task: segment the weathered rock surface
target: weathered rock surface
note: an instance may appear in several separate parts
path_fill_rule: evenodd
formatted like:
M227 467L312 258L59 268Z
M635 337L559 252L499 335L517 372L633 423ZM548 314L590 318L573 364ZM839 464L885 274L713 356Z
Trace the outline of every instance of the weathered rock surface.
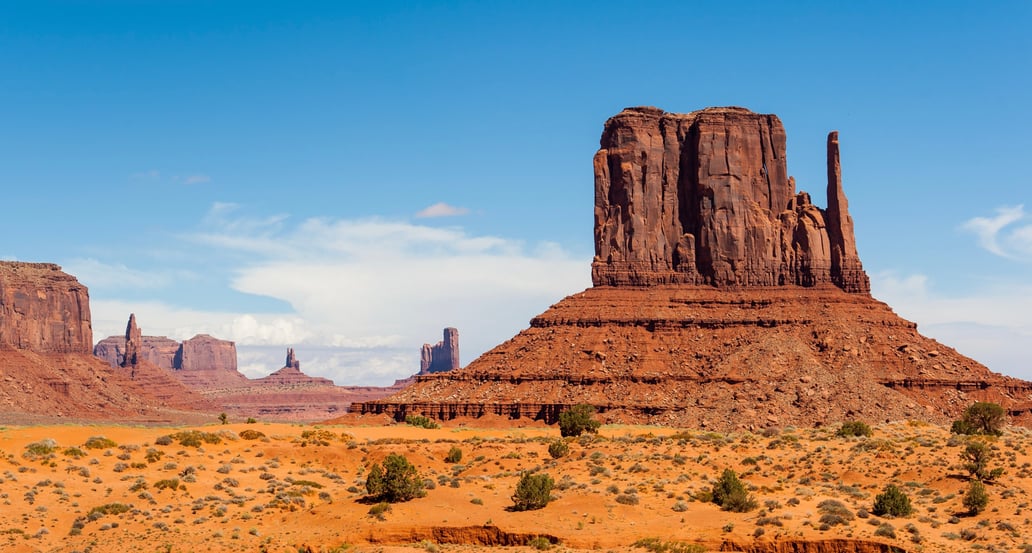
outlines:
M0 349L12 349L29 350L39 353L74 353L89 354L92 347L92 332L88 290L72 276L62 272L58 265L46 263L0 262Z
M828 141L828 211L812 206L806 193L797 194L786 169L785 130L776 115L756 114L742 108L711 108L687 114L671 114L655 108L629 108L607 121L595 160L595 256L592 271L594 285L637 286L675 283L729 287L833 284L849 292L868 293L870 284L859 261L840 177L837 132Z
M180 342L163 336L158 337L152 336L143 336L138 356L157 366L166 369L174 369L174 360L180 348ZM112 336L103 339L94 346L94 355L105 361L112 367L121 366L125 358L125 336Z
M460 364L459 357L459 340L457 328L448 327L443 330L443 340L434 345L424 344L421 349L421 361L419 374L426 374L451 371L459 368Z
M797 193L786 170L784 130L776 116L755 114L741 108L712 108L679 116L652 108L630 108L607 121L595 163L595 259L591 268L595 287L562 300L531 321L530 327L457 371L417 376L413 385L384 400L352 405L355 414L386 414L400 421L411 413L446 419L496 415L556 422L559 412L580 402L595 405L604 420L732 430L795 425L819 425L849 419L874 421L912 419L946 422L976 400L1001 402L1018 422L1032 423L1032 383L994 374L981 364L919 334L915 326L869 295L869 281L860 263L841 178L837 132L828 137L828 210L814 206L805 192Z

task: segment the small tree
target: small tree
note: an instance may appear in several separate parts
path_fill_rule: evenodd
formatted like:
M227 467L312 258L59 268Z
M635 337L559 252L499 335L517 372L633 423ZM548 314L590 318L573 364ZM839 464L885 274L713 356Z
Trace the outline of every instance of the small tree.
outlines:
M951 429L952 433L967 434L1002 435L1002 429L1006 422L1006 413L1002 406L989 402L976 402L965 410L960 420L954 421Z
M986 443L972 439L967 445L965 449L961 454L962 461L965 461L963 466L969 473L973 479L984 481L990 481L994 480L1003 474L1003 468L988 469L989 465L993 457L993 453L990 447Z
M383 467L376 463L371 467L366 479L367 494L374 499L394 503L407 501L425 495L423 489L424 483L415 467L403 456L396 454L391 454L383 461Z
M523 473L512 498L514 505L513 509L517 511L534 510L544 508L551 499L550 493L554 485L554 480L547 474L543 473L533 474L525 472Z
M875 515L882 516L888 515L897 517L910 515L913 510L909 497L895 485L889 484L882 493L876 496L872 510Z
M558 459L565 456L569 453L569 446L563 439L556 439L549 444L548 449L549 455L554 459Z
M585 404L580 404L574 406L560 414L559 419L560 432L562 437L579 436L585 432L592 433L597 433L601 423L593 419L596 410L593 406Z
M445 459L446 462L451 463L457 463L461 461L463 454L462 450L454 445L450 449Z
M224 425L228 424L228 415L224 412L222 412L218 417L219 421Z
M969 511L970 515L976 515L983 511L988 504L989 498L984 485L981 481L977 480L970 481L968 489L963 498L963 504Z
M757 504L749 494L744 485L733 470L729 468L724 470L721 476L711 489L712 501L721 506L722 510L736 512L746 512L756 508Z

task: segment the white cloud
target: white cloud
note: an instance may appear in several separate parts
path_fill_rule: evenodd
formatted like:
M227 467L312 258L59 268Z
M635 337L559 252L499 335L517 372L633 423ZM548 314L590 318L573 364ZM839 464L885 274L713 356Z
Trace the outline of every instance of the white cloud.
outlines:
M143 181L152 180L156 180L160 178L160 171L153 169L133 173L129 176L130 180Z
M444 202L438 202L423 209L414 215L418 218L432 218L458 216L469 214L469 209L450 205Z
M63 267L65 271L76 276L79 281L91 289L109 288L116 289L124 288L143 289L152 289L165 287L175 279L193 279L197 277L188 271L178 270L172 272L168 271L144 271L131 269L123 264L108 264L93 258L80 258L65 262Z
M226 284L238 292L280 299L292 307L291 313L214 312L154 302L144 304L95 298L93 302L95 339L122 333L129 313L134 311L145 334L184 339L201 332L237 342L239 352L252 351L239 364L253 375L282 367L283 349L288 346L312 350L312 358L300 357L305 372L334 379L338 384L387 384L417 372L419 345L439 341L444 326L458 327L463 365L527 327L530 319L557 301L590 285L589 259L576 258L552 242L528 246L521 241L492 236L476 236L458 227L440 228L394 220L313 218L292 223L287 216L247 217L236 204L215 204L195 232L185 236L193 246L210 249L211 258L238 265L219 268L234 277ZM256 355L254 348L272 348L263 356Z
M1017 222L1028 221L1022 205L997 207L997 215L990 217L975 217L965 222L961 228L976 234L979 246L994 254L1005 258L1016 259L1025 256L1032 256L1032 224L1028 224L1012 227Z
M973 289L963 295L950 296L938 293L928 278L923 275L911 275L903 277L891 272L872 274L872 294L887 303L904 318L918 323L920 331L976 359L995 371L1021 378L1032 379L1032 364L1028 360L1026 344L1032 339L1032 283L999 283L979 289Z
M192 174L182 178L182 183L188 185L203 184L208 183L212 180L210 176L203 174Z

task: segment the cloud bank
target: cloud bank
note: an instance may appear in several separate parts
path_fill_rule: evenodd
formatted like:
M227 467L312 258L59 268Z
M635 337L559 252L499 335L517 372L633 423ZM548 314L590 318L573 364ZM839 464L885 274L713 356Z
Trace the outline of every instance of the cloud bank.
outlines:
M1024 205L1004 206L997 208L995 217L975 217L965 222L960 228L974 234L980 247L998 256L1014 260L1032 260L1032 218L1024 212Z
M282 366L283 348L296 347L306 373L333 378L338 384L385 384L418 371L418 346L440 340L443 327L458 327L463 364L526 327L529 319L557 301L590 285L589 259L577 258L554 243L526 244L518 240L472 234L459 227L443 228L396 220L311 218L294 223L285 215L249 217L236 204L215 203L196 231L181 236L202 258L230 264L228 288L238 293L278 299L290 305L290 313L211 311L159 302L144 303L102 299L93 301L95 339L123 332L128 312L135 312L145 334L185 339L202 332L237 342L242 364L251 374L270 372Z

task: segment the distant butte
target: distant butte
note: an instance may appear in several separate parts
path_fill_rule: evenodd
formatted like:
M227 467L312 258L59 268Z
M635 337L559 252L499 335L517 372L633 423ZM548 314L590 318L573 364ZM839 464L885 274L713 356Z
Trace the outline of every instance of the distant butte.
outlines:
M806 192L797 192L787 169L784 128L778 117L731 106L675 115L650 106L626 109L606 122L594 164L595 179L593 288L566 298L532 320L529 327L460 370L417 376L412 386L384 400L352 405L357 414L386 414L397 420L416 413L443 420L491 415L555 422L560 412L573 404L592 403L606 421L661 424L723 430L754 429L791 425L814 426L847 419L875 421L915 419L946 423L976 399L1003 403L1017 423L1032 423L1032 383L995 374L979 363L919 334L916 326L870 296L870 283L859 258L841 174L838 132L829 133L827 144L827 209L814 205Z

